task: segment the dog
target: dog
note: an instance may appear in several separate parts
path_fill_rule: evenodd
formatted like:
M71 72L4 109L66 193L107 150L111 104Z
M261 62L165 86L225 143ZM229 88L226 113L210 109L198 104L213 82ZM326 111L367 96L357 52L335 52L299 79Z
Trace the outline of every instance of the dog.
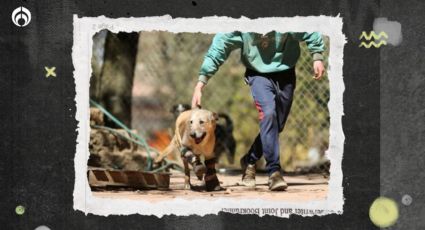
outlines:
M226 124L217 123L215 131L216 140L214 148L214 152L217 159L219 159L224 152L226 155L226 157L229 163L234 164L234 159L236 148L236 141L233 135L233 122L227 114L223 113L218 113L219 120L224 120ZM175 119L183 112L191 109L191 106L187 104L178 104L173 106L170 112L173 114Z
M216 138L216 142L214 150L214 152L217 157L218 160L222 154L225 153L228 161L231 164L235 163L234 162L236 147L236 141L233 135L233 123L230 117L226 114L222 113L218 113L218 117L220 121L220 119L224 119L225 121L225 125L219 124L217 122L215 133Z
M155 161L156 162L160 162L169 154L178 151L180 152L182 157L185 175L185 189L191 189L189 163L193 164L194 170L199 180L205 174L204 178L206 190L209 191L216 191L221 189L215 170L215 158L214 149L216 138L215 139L216 122L218 118L217 114L204 109L196 109L188 110L183 112L177 117L175 127L175 133L170 143ZM204 156L206 168L199 160L201 155Z
M185 111L191 110L191 106L187 104L176 104L178 105L174 105L171 109L170 111L174 116L175 121L179 115Z

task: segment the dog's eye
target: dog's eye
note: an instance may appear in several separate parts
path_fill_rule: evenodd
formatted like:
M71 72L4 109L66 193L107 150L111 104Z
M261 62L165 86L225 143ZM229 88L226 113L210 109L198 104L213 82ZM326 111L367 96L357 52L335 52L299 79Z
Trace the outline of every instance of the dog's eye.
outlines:
M200 119L199 123L202 124L205 122L201 120Z
M193 121L191 119L190 124L193 124Z

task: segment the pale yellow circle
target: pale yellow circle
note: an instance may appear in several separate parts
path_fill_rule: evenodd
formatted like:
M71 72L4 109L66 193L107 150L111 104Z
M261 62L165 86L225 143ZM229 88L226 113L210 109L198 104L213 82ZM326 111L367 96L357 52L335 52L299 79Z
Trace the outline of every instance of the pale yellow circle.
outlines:
M377 226L383 228L391 226L396 223L397 220L399 216L398 206L396 202L393 200L389 198L385 197L378 197L372 204L369 211L369 216L372 222Z
M16 214L21 215L23 215L25 212L25 207L21 205L18 205L15 209Z

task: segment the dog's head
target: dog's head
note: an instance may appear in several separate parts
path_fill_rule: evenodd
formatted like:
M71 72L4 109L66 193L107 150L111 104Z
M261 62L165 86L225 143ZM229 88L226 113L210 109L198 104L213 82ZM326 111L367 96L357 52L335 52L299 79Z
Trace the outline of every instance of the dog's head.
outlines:
M189 121L189 134L190 138L192 138L196 144L200 144L204 139L207 139L214 135L215 135L216 122L218 118L217 114L213 112L207 110L201 109L193 109Z
M187 104L177 104L175 105L174 105L170 111L172 114L173 112L173 114L176 119L179 115L185 111L190 110L191 108L191 106Z

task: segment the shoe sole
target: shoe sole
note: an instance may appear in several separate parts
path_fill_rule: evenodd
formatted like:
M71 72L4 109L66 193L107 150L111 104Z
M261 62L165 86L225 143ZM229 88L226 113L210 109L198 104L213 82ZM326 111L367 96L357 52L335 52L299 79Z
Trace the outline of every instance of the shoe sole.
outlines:
M246 182L242 181L242 185L249 188L255 188L256 185L255 182L251 183L250 182Z
M281 184L283 185L276 185L273 187L269 189L272 191L282 191L286 190L288 186L285 184Z

